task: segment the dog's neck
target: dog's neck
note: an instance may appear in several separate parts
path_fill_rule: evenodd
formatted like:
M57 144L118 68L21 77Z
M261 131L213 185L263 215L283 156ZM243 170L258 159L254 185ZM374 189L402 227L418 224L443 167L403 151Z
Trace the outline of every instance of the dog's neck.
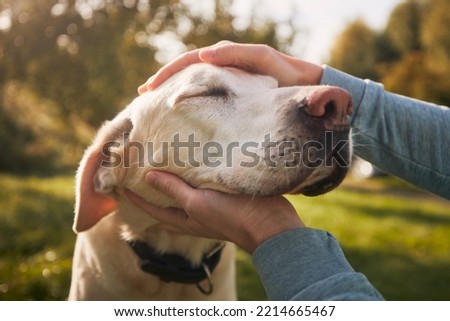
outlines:
M218 241L186 235L173 234L161 229L158 225L149 228L142 232L136 233L128 224L123 224L120 229L122 238L127 242L140 241L145 243L156 250L157 252L164 253L178 254L191 261L195 265L199 265L204 255L210 251L211 249Z
M166 282L173 282L189 284L196 284L199 290L205 294L211 294L213 289L211 274L219 262L224 243L212 240L195 237L187 235L182 235L170 233L160 228L158 224L153 225L137 233L130 225L123 223L121 226L121 236L129 245L139 260L139 265L142 271L156 276ZM208 280L206 288L202 287L199 283L205 279Z
M147 213L136 207L127 200L121 199L119 202L119 208L115 213L120 221L120 235L123 240L127 242L139 241L144 242L160 253L168 253L180 255L191 261L195 265L200 264L204 255L210 251L219 241L182 234L171 233L161 227L160 222L156 221Z
M119 218L120 234L121 238L127 242L139 241L144 242L160 253L168 253L180 255L191 261L193 265L197 265L201 263L203 256L208 253L219 241L182 234L171 233L161 227L160 222L152 218L150 214L134 205L123 193L123 188L115 188L114 195L119 202L119 207L114 214ZM157 206L174 207L178 206L172 200L159 193L151 192L146 198Z

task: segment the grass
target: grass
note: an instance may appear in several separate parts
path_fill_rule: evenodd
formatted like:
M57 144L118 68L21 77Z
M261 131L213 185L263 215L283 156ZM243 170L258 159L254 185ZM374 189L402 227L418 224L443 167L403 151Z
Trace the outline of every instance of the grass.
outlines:
M304 221L309 226L328 230L338 238L348 259L355 269L365 274L388 300L450 300L450 203L405 185L390 177L361 181L348 180L337 190L323 196L312 198L299 196L289 197ZM44 178L40 177L22 177L0 174L0 263L0 300L64 300L67 296L70 279L71 259L75 237L71 229L73 217L73 178L69 176ZM238 291L241 300L258 300L265 299L264 291L248 255L239 250L236 258L238 269Z
M73 179L69 177L40 178L36 177L20 177L8 175L0 175L0 183L2 187L0 194L0 299L7 300L61 300L67 296L70 279L71 261L75 236L71 229L71 223L73 219Z

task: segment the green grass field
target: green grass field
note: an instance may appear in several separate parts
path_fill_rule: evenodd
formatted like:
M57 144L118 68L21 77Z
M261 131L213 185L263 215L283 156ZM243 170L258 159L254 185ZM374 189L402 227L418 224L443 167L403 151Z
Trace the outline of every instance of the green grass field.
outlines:
M296 207L304 222L309 226L328 230L338 238L348 259L357 271L363 272L388 300L450 300L450 203L412 188L390 177L360 181L348 180L338 189L326 195L314 198L298 196L288 198ZM23 177L0 174L0 273L0 300L64 300L67 296L70 280L71 258L75 237L71 229L73 217L73 178L68 176L47 178ZM265 294L248 255L240 251L237 256L239 296L241 300L256 300L265 299Z

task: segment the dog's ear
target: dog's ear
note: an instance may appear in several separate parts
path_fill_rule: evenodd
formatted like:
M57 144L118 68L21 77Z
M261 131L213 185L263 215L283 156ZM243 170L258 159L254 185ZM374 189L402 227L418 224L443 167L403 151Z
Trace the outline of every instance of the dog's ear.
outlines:
M73 228L75 232L81 232L89 229L104 217L116 209L118 205L117 201L107 193L112 191L115 181L111 168L105 168L101 166L106 163L108 167L112 167L108 153L108 148L119 139L131 131L132 124L129 118L119 117L111 121L105 123L99 131L92 145L86 151L79 166L76 177L76 195L75 216Z

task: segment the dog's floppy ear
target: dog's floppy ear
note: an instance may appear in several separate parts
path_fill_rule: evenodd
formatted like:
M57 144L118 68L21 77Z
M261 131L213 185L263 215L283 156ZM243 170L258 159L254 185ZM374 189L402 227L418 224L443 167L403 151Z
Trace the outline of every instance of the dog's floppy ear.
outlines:
M107 157L106 153L108 144L117 140L125 134L130 132L132 128L132 124L129 118L119 117L112 121L105 123L99 131L92 145L86 151L79 166L76 177L76 195L75 216L73 228L75 232L81 232L87 230L92 227L105 216L113 211L117 208L118 204L115 199L103 193L103 182L100 182L105 176L104 172L99 172L100 167ZM110 176L113 171L109 170ZM112 188L110 186L105 188Z

